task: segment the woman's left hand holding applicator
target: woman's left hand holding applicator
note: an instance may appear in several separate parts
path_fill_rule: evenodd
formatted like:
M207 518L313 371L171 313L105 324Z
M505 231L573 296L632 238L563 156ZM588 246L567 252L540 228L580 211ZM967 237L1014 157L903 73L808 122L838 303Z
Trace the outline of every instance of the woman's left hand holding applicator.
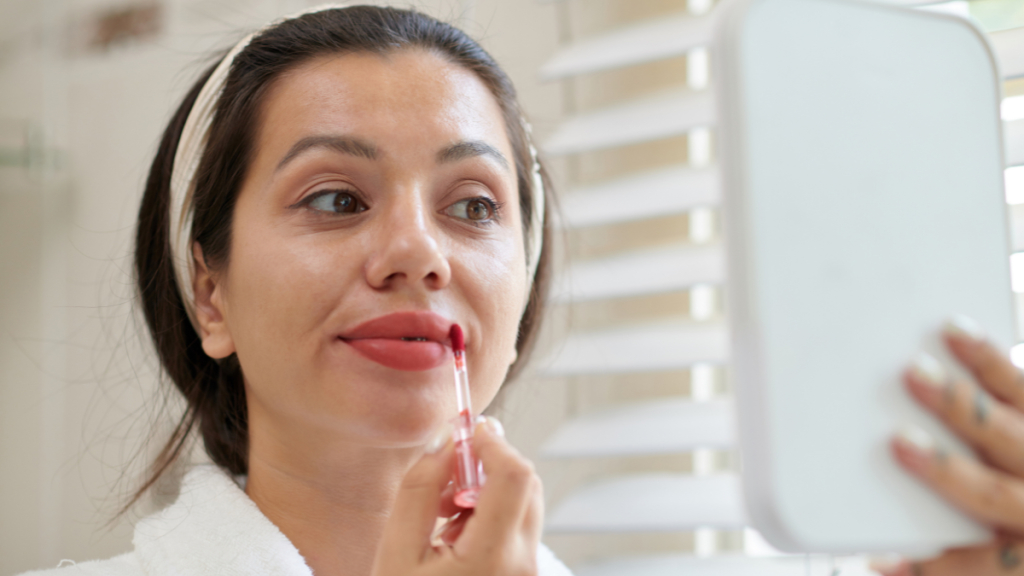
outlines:
M971 516L993 529L996 535L993 541L983 546L948 550L932 560L876 562L875 569L886 576L973 576L1024 574L1024 374L1012 364L1007 356L986 339L980 328L968 318L958 317L950 322L942 336L953 356L974 376L975 383L951 377L938 361L929 356L921 356L906 373L905 382L910 394L949 428L973 447L980 457L978 461L944 451L923 431L916 429L906 431L893 439L892 448L897 460L914 476Z
M543 495L541 483L530 462L505 441L500 424L495 420L488 418L476 425L472 441L474 452L481 462L487 476L475 509L463 512L443 533L438 543L433 536L437 518L449 516L456 511L449 486L454 465L455 452L449 429L438 438L442 441L428 444L425 455L410 469L402 483L376 555L373 576L531 576L537 575L536 555L543 525Z

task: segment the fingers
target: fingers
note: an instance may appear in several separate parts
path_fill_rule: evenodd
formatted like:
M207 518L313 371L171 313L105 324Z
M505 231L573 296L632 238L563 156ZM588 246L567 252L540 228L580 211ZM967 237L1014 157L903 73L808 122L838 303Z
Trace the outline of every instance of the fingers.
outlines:
M907 428L892 441L892 449L898 461L910 472L959 508L983 523L1004 529L1016 534L1024 534L1024 482L1006 474L987 467L980 463L962 456L948 453L937 447L931 437L920 428Z
M968 382L951 380L936 359L922 353L905 375L908 389L915 398L938 417L951 429L971 444L992 464L1010 473L1024 476L1024 416L1012 408L990 397L987 393Z
M1024 550L1018 541L1003 540L984 546L949 550L937 558L926 561L915 562L904 560L885 565L874 565L871 567L884 576L998 576L1015 576L1024 575Z
M1012 364L1007 355L986 339L980 327L972 319L959 315L950 320L944 330L943 336L949 349L956 357L977 379L978 383L999 399L1024 413L1024 376L1018 368Z
M535 562L536 548L539 539L543 515L540 483L531 463L508 444L491 424L485 423L476 427L473 438L473 449L483 465L486 479L477 505L461 536L455 544L456 554L462 558L487 556L489 561L512 562ZM499 557L507 554L511 556L503 560Z
M466 524L473 513L473 509L463 509L453 516L447 519L443 526L436 532L434 540L442 544L449 546L453 546L461 534Z
M453 481L449 481L449 482L443 491L440 498L440 506L438 512L438 517L450 518L465 509L454 503L455 489L455 485Z
M524 533L524 540L528 546L526 551L531 558L535 556L537 545L540 541L542 535L545 509L544 508L544 499L543 486L539 479L534 484L534 488L531 493L531 500L526 510L526 514L523 521Z
M400 487L378 551L375 566L385 568L381 573L406 573L409 568L418 564L430 547L431 534L439 511L441 494L450 479L454 454L454 446L449 434L449 440L435 453L427 452L407 473Z

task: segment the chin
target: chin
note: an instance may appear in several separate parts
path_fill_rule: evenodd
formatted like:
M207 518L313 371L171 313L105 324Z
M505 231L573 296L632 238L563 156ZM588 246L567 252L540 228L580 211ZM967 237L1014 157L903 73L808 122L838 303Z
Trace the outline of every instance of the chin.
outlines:
M397 447L418 446L426 443L439 428L450 423L456 414L453 398L450 402L428 401L421 397L416 399L407 398L403 401L382 402L376 407L365 412L359 420L363 422L362 434L372 437L376 442Z

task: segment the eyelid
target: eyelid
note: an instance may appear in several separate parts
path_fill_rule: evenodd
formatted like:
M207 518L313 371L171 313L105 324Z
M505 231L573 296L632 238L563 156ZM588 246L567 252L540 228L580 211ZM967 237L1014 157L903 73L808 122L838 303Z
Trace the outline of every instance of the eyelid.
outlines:
M359 202L368 208L368 203L364 200L362 196L355 188L348 185L342 185L336 187L324 188L308 194L292 205L288 206L289 209L308 207L315 200L323 196L334 193L346 193L350 194Z

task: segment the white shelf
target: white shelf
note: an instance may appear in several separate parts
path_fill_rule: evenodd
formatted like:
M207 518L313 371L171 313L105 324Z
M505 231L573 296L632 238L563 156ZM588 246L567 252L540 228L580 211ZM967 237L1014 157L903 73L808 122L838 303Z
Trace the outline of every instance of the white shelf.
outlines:
M561 200L566 227L577 228L626 222L683 213L696 207L717 204L720 199L721 187L718 167L690 168L684 165L645 172L587 187L571 190Z
M740 556L697 557L690 555L677 554L673 555L641 556L616 559L574 567L574 576L795 576L877 576L876 572L869 569L867 559L860 557L845 557L829 558L821 555L774 558L755 558Z
M568 269L566 284L568 291L556 295L557 300L577 302L681 291L698 284L717 284L723 281L725 274L725 257L721 246L672 245L619 254L611 257L578 262Z
M671 398L626 405L613 409L585 415L563 424L541 448L541 456L548 458L600 457L690 452L701 448L724 449L735 445L735 417L733 402L724 398L699 403L685 398Z
M728 353L728 337L725 325L717 323L672 322L636 326L603 331L576 333L566 338L560 350L556 351L554 357L548 360L543 374L547 376L648 372L686 369L697 363L721 364L726 361Z
M622 532L683 531L706 527L726 529L742 528L748 524L742 504L740 482L736 475L720 474L703 476L663 473L652 473L604 480L581 488L565 498L548 514L546 528L547 533Z
M550 80L649 62L681 55L691 49L705 45L711 41L713 22L710 16L695 17L687 14L669 16L614 30L608 33L568 45L557 52L540 70L541 78Z
M696 92L674 89L654 96L637 100L569 118L559 126L543 147L548 154L561 155L578 153L656 140L684 134L693 129L711 125L714 121L714 103L712 94L709 89Z

